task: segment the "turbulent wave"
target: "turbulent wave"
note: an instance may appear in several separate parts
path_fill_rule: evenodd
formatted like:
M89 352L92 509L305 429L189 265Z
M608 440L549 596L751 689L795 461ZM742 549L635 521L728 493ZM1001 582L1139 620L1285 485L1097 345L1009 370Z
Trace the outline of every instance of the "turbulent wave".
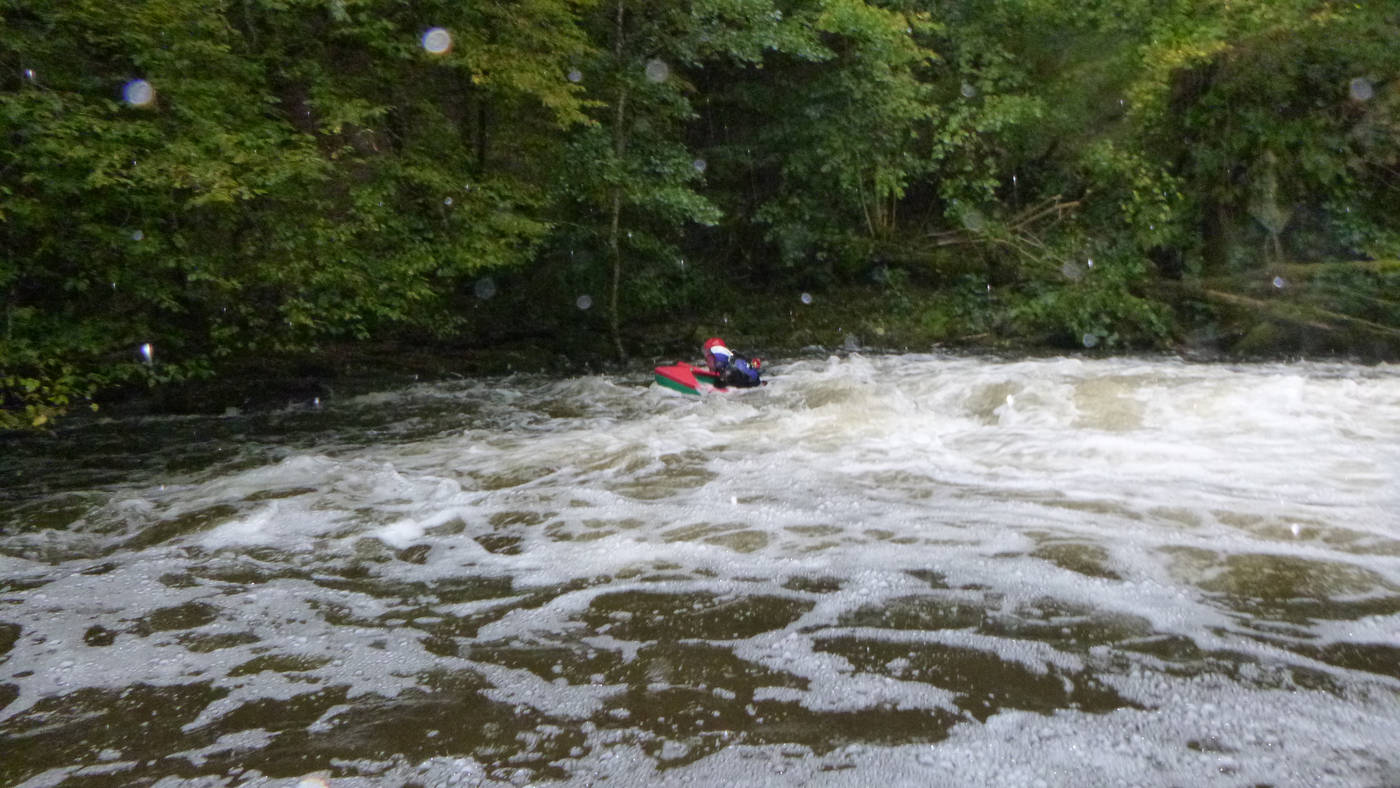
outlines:
M425 385L272 414L89 424L21 458L0 530L0 782L39 785L74 779L221 784L321 775L343 784L563 781L963 784L1380 783L1400 781L1400 473L1400 377L1393 368L1339 365L1200 366L1162 359L997 361L931 356L852 356L774 364L769 387L726 395L686 398L630 377L512 378Z

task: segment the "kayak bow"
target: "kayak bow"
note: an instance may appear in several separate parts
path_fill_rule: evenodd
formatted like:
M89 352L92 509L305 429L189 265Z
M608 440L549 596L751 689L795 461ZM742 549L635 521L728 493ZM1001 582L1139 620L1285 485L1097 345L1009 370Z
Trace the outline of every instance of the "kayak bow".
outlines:
M674 364L654 367L654 381L664 387L684 394L699 395L704 391L711 391L716 389L717 376L706 367L693 365L685 362L679 362Z

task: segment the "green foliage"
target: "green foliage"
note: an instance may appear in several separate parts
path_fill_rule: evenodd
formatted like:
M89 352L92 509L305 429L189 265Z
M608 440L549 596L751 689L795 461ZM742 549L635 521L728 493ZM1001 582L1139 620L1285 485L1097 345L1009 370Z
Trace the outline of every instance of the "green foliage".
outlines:
M0 0L0 372L5 426L44 423L103 389L215 374L220 361L336 340L489 334L482 313L558 324L557 305L588 292L604 303L619 352L624 321L706 308L705 292L762 286L843 287L881 271L885 305L949 336L1002 332L1113 346L1157 345L1174 332L1153 283L1311 260L1396 257L1400 244L1400 23L1389 4L1312 0L1005 0L998 2L903 0L514 0L510 3L374 0L145 0L130 2ZM1390 321L1385 276L1326 283L1360 320ZM523 282L521 301L476 311L472 283L491 272ZM947 292L926 306L913 302L904 278L937 281ZM152 364L135 356L143 342L158 349Z
M1159 347L1171 336L1171 320L1163 306L1132 292L1131 282L1142 274L1124 266L1100 266L1108 270L1097 270L1078 281L1040 287L1027 294L1009 310L1013 332L1023 335L1043 336L1052 344L1064 347L1143 348Z
M918 77L935 56L916 39L932 28L926 13L894 10L855 0L834 0L822 3L801 3L782 12L783 25L794 33L762 63L742 70L726 70L705 104L713 119L707 154L727 192L724 196L736 232L755 224L788 269L834 260L874 239L890 238L899 227L897 206L923 168L914 143L918 129L932 114L931 96Z
M1400 101L1382 76L1400 69L1400 35L1389 11L1376 4L1334 4L1296 0L1292 2L1246 2L1195 7L1190 21L1165 17L1160 24L1174 23L1173 35L1163 35L1145 48L1143 76L1133 86L1133 119L1144 156L1172 165L1187 203L1175 211L1181 226L1208 226L1203 240L1207 265L1218 266L1245 253L1247 260L1392 254L1397 182L1394 171Z
M587 101L566 76L569 63L589 51L572 2L529 0L504 7L444 3L410 8L383 0L340 0L329 8L318 0L254 0L236 5L168 0L113 5L91 2L57 4L12 0L0 6L0 132L8 142L0 151L0 288L9 317L0 368L34 370L11 378L57 382L25 391L58 407L71 386L61 367L84 370L82 392L141 374L153 382L203 373L210 359L307 345L326 337L365 338L406 326L447 334L459 323L448 308L459 282L481 270L524 265L548 227L542 215L544 163L532 158L560 129L582 122ZM425 19L450 30L456 45L439 55L424 50ZM150 369L128 363L142 342L154 342L162 354Z
M22 374L0 374L0 431L47 427L58 417L66 414L72 406L92 395L96 382L84 378L73 366L48 362L37 368L31 368Z

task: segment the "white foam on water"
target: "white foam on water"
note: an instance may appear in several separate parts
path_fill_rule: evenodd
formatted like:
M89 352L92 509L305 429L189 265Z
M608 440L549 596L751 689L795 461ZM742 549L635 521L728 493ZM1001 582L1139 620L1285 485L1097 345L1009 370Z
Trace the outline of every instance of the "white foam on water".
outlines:
M1318 651L1333 646L1400 647L1400 377L1393 368L1306 364L1223 367L1144 359L994 361L923 356L854 356L769 364L769 386L737 397L685 398L630 378L590 377L421 385L338 404L359 419L383 413L375 443L334 437L265 465L130 483L64 530L0 535L0 578L25 582L0 594L0 621L20 627L0 674L18 693L0 722L78 690L207 683L224 694L189 718L192 735L259 701L285 702L320 688L345 687L347 699L312 726L330 732L361 700L432 690L426 675L459 672L479 678L483 697L573 726L633 707L620 680L568 682L474 655L478 643L531 643L612 653L624 667L661 641L707 645L794 681L752 688L752 702L795 706L813 714L920 710L961 720L932 745L882 744L824 752L732 743L687 764L703 741L671 738L646 753L615 729L591 731L586 752L562 764L576 779L655 784L740 780L758 765L763 782L938 784L1172 782L1352 784L1394 776L1384 743L1400 740L1400 677ZM1017 709L1014 689L984 723L970 717L960 686L908 677L899 660L862 670L827 647L836 641L934 654L945 648L1081 692L1086 676L1117 693L1124 705L1092 714L1067 704L1044 715ZM693 618L679 602L669 631L623 617L615 628L584 623L608 602L640 594L697 602ZM465 754L377 767L378 779L513 779ZM758 617L768 604L787 611L750 630L704 606L711 597ZM271 746L255 734L186 749L195 766L231 749ZM43 547L82 541L85 552L50 563ZM729 685L712 696L743 706L745 689ZM84 640L96 624L116 634L109 646ZM131 540L156 527L171 533L152 543ZM59 764L36 784L72 773Z

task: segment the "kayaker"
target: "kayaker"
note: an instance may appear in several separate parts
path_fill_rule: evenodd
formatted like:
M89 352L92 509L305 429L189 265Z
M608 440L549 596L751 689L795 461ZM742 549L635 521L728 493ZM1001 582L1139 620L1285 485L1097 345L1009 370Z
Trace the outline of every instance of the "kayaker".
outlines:
M711 337L703 345L704 356L709 370L717 375L716 385L723 387L731 386L739 388L757 387L761 384L760 375L761 359L755 358L751 360L728 349L723 340L717 337Z

